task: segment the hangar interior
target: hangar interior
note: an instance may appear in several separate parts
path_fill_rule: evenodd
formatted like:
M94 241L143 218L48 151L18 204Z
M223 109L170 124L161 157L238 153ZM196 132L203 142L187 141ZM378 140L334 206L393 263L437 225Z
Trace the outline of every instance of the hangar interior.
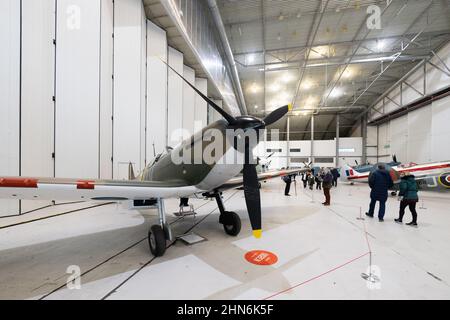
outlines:
M450 0L320 0L0 0L0 177L38 177L113 180L129 180L129 163L139 175L159 154L221 118L176 72L234 117L248 115L262 119L281 106L292 103L293 107L282 119L269 126L256 147L255 156L266 160L271 170L310 166L342 169L339 185L331 190L332 205L324 208L322 190L304 188L298 176L289 198L283 195L285 184L280 178L261 182L261 200L264 237L252 239L243 190L233 189L223 192L223 201L242 218L242 231L236 238L224 234L218 221L220 208L215 202L197 195L190 198L197 215L181 217L170 214L179 210L179 198L166 199L168 222L176 235L190 234L203 241L188 245L180 239L168 242L166 255L154 258L148 251L148 226L158 222L157 210L131 208L128 202L0 199L0 299L450 299L450 218L448 214L450 159ZM350 183L343 178L346 165L388 163L395 158L407 168L421 166L444 169L431 183L441 188L420 190L418 203L419 225L416 229L394 223L400 205L395 196L388 199L385 223L365 217L371 196L367 184ZM276 254L277 261L267 266L251 264L243 257L252 250L266 250ZM67 282L74 268L80 271L80 288L71 289Z

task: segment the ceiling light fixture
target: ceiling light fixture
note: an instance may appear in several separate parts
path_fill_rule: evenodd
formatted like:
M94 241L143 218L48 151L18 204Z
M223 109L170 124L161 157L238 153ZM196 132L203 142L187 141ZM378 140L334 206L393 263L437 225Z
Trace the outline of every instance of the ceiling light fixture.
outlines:
M259 90L259 88L256 83L253 83L253 84L250 89L252 93L257 93Z
M343 93L342 89L338 88L334 88L332 92L331 90L330 97L335 98L337 98L343 95Z
M386 44L385 41L381 40L377 40L377 48L380 52L381 51L385 48Z
M277 83L273 83L275 84L272 84L270 88L272 90L270 91L276 92L280 90L280 85Z
M311 89L313 85L311 81L310 80L307 80L303 81L301 87L303 88L301 89L307 90Z

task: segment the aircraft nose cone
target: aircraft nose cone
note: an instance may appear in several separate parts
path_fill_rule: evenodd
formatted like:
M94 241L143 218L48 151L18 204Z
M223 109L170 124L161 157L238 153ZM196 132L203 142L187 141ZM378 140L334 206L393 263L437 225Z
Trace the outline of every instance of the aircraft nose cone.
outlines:
M249 116L242 116L236 118L236 122L234 126L236 128L247 129L258 128L262 128L261 129L265 127L265 124L262 120L255 117Z

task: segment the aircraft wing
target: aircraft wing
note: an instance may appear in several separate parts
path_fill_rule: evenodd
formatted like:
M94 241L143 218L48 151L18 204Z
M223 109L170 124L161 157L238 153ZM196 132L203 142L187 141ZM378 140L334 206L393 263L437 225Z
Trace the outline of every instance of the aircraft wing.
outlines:
M78 179L44 178L6 177L0 177L0 198L24 200L80 200L84 201L91 200L111 201L132 200L145 200L159 197L164 198L184 196L190 195L196 192L195 187L186 185L184 181L150 181L128 180L100 180Z
M312 170L308 167L304 167L306 168L301 168L281 170L275 170L262 173L258 173L258 181L262 181L289 175L299 174L305 172ZM236 177L231 179L221 186L218 189L222 191L225 190L241 187L243 184L243 178L242 176L238 176Z

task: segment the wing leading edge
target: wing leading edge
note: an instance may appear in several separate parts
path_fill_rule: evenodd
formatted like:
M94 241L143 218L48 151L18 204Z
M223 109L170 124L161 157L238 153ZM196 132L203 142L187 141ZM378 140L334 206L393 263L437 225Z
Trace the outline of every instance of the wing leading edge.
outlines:
M163 198L187 196L197 192L196 187L187 185L184 181L142 181L134 180L130 181L124 180L101 180L79 179L45 178L5 177L0 177L0 198L24 200L112 200L145 200L159 197Z

